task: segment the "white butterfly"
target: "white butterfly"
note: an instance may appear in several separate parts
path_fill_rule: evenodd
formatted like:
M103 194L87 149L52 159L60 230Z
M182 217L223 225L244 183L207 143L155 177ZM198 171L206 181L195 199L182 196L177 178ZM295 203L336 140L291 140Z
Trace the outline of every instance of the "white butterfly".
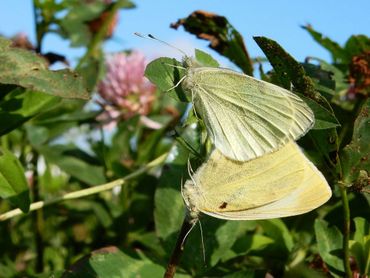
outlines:
M191 59L186 56L184 63L186 70L186 74L180 81L183 90L191 97L197 114L203 119L209 135L216 148L229 158L240 161L247 161L277 150L289 141L298 139L306 133L314 124L314 114L305 102L292 92L280 87L228 69L207 67L196 67Z
M218 218L232 220L249 220L277 218L296 215L308 212L318 207L327 201L331 196L331 190L324 177L320 172L303 154L295 142L291 141L277 151L246 162L240 162L228 159L215 149L209 158L184 185L182 189L182 196L190 213L190 217L196 222L199 212Z

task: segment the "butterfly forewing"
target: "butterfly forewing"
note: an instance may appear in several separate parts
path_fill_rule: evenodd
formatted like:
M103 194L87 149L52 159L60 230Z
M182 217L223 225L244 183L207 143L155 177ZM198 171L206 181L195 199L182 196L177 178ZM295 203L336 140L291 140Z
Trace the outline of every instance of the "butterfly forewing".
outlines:
M196 111L205 123L208 132L217 149L229 158L241 161L246 161L277 150L291 139L295 140L304 135L313 124L314 118L312 111L299 97L289 91L279 87L227 69L201 67L188 69L189 73L184 81L185 89L191 91Z

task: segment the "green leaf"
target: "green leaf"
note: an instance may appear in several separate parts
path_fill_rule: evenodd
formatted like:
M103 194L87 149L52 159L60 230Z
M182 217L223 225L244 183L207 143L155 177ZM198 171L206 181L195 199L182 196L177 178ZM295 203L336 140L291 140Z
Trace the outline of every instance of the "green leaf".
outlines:
M0 148L0 196L5 199L7 199L10 203L19 208L24 212L28 212L30 204L29 191L27 182L26 178L24 174L24 170L21 164L14 154L8 150L4 148Z
M364 35L352 35L347 41L344 48L347 52L347 55L350 57L356 56L370 51L370 39L368 36Z
M312 110L314 112L315 118L315 123L313 128L312 129L320 130L321 129L329 129L334 128L340 126L340 124L333 113L322 106L318 103L309 98L306 97L300 94L299 95L308 105Z
M145 71L145 76L161 90L178 101L187 102L192 101L185 94L180 85L173 87L180 81L181 77L185 75L185 70L180 62L170 58L163 57L155 60L148 64Z
M227 278L253 278L260 277L258 274L257 276L254 270L242 270L237 272L228 274L227 275L223 275L222 277ZM268 277L267 275L264 277Z
M94 1L83 2L79 1L65 1L63 2L67 10L67 14L60 20L60 24L61 30L59 31L66 39L70 39L72 47L84 46L88 45L91 41L94 34L91 29L89 25L96 19L95 25L102 25L104 18L100 18L101 14L109 11L113 7L110 5L108 5L106 1ZM133 8L134 4L128 0L119 0L119 4L118 8ZM98 30L94 30L95 32Z
M212 219L211 221L221 222L222 226L221 224L217 229L212 229L212 225L205 225L207 230L204 234L205 248L206 250L210 250L212 255L211 255L209 263L210 266L215 266L218 262L224 258L226 254L225 250L231 249L237 239L239 233L239 229L243 222L233 221L225 221L227 222Z
M343 237L341 233L337 227L329 227L329 224L325 220L316 219L314 227L315 227L315 233L318 246L319 253L322 258L329 268L332 274L338 277L344 277L344 269L342 257L342 247Z
M116 278L130 277L134 278L139 277L161 277L165 271L163 267L154 263L145 257L140 257L137 255L129 255L125 253L113 246L97 249L81 259L74 264L64 273L63 277L68 278L75 278L79 277L92 278L107 278L118 277Z
M219 63L210 55L209 54L198 49L195 49L195 58L197 62L203 66L214 67L219 67Z
M351 253L354 257L361 274L365 276L370 274L370 226L366 219L359 217L354 218L355 227L354 240L350 240L350 247Z
M285 252L287 255L292 249L294 245L292 236L289 231L287 227L281 219L271 219L267 220L263 220L258 222L258 224L262 226L265 235L266 235L274 240L275 242L274 250L275 250L283 257L284 257Z
M329 51L331 53L333 60L337 63L347 63L349 62L349 58L345 50L337 43L333 41L329 38L325 37L320 33L314 30L311 26L307 25L308 26L302 26L303 29L307 30L314 40Z
M280 80L280 82L285 88L290 89L292 83L294 86L294 90L314 100L324 107L330 111L332 110L328 102L320 94L315 91L315 87L313 82L310 77L306 75L305 71L303 66L299 63L288 53L275 41L264 37L254 37L254 39L259 46L263 51L274 69Z
M38 151L42 154L49 163L52 163L58 166L64 171L70 175L90 185L96 185L101 184L107 182L104 174L104 167L97 165L93 165L97 163L89 156L81 151L76 151L72 148L67 146L57 145L52 146L35 146Z
M354 128L352 137L352 141L343 149L340 155L341 165L342 163L343 178L343 182L348 185L349 185L357 180L359 176L361 170L366 172L368 177L370 174L370 127L370 115L369 117L370 109L370 99L367 99L363 105L354 124Z
M262 251L264 249L269 245L274 243L274 239L264 235L253 233L255 234L249 234L245 236L239 238L235 243L233 247L233 251L239 256L258 251Z
M174 158L165 164L162 175L159 181L159 185L156 190L155 195L155 205L154 216L157 235L162 239L166 239L179 230L185 215L185 208L180 190L181 186L181 180L183 180L187 173L186 165L188 161L188 152L183 148L177 145L174 145L169 155L169 159Z
M209 46L220 54L228 58L239 67L248 75L253 76L253 66L241 35L228 21L225 17L202 11L195 11L186 18L179 19L176 23L171 24L171 27L176 29L180 26L184 27L186 31L197 36L198 38L210 41L210 45Z
M14 84L31 90L65 98L72 98L89 99L89 95L84 85L83 79L76 73L66 69L54 71L48 70L48 65L46 60L32 52L23 49L11 47L11 41L5 39L0 37L0 83L5 84Z
M37 92L30 91L26 91L23 89L18 87L6 95L5 98L0 101L0 116L2 123L0 126L0 136L7 133L22 125L24 123L33 117L42 112L49 109L59 102L60 98L52 96Z

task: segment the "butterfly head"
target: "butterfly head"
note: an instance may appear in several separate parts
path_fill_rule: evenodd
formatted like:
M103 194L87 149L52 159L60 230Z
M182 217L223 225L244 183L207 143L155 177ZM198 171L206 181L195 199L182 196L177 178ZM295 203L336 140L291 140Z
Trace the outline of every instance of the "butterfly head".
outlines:
M182 196L185 204L187 208L187 215L189 219L189 222L197 222L199 217L200 212L197 207L197 202L199 195L197 188L194 184L192 180L187 180L182 188Z
M193 58L193 57L185 55L182 59L182 63L184 68L188 69L187 70L198 67L199 67L203 66Z

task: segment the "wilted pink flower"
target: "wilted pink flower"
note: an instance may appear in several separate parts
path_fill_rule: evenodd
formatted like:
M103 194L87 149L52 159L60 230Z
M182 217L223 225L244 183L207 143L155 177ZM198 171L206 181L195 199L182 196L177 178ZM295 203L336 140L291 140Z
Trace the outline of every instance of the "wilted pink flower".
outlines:
M119 118L128 119L136 115L147 115L150 111L152 103L154 100L155 87L144 77L144 72L146 65L145 57L140 53L135 51L129 54L121 53L114 54L108 57L106 64L107 68L107 72L104 79L98 86L98 92L104 101L103 106L108 114L109 115L105 115L105 119L110 118L114 120L118 120ZM115 119L111 118L113 114Z

